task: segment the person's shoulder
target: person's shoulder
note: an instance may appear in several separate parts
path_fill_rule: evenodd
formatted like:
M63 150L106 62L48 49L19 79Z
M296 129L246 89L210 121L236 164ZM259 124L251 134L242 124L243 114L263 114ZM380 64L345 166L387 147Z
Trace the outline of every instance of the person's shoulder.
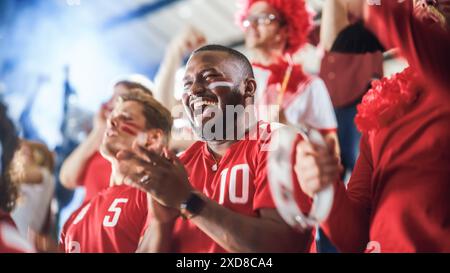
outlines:
M280 128L284 127L286 125L276 122L270 122L259 121L258 124L251 129L248 135L248 139L246 140L253 142L257 147L258 145L258 149L261 149L270 143L270 142L273 132Z
M312 91L320 90L324 91L323 90L327 91L327 89L324 80L318 76L311 76L309 81L306 84L307 88Z
M133 199L147 194L144 192L137 188L131 186L125 185L115 185L117 186L113 186L109 187L103 191L94 198L91 201L91 203L95 204L112 200L119 198L129 198Z
M110 165L110 162L102 155L100 151L96 151L90 156L89 161L90 162L96 162L94 163L98 164Z
M184 163L196 155L203 152L203 146L206 144L202 141L197 141L194 143L184 151L181 152L177 154L177 157Z

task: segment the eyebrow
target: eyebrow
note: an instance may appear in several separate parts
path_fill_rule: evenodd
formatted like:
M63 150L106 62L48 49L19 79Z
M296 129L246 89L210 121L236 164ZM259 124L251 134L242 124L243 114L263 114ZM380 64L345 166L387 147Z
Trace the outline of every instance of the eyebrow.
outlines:
M214 68L206 68L202 70L197 74L203 74L207 72L211 72L220 73ZM187 76L183 77L183 81L186 81L190 79L191 78L190 75L185 75ZM221 72L220 74L222 74Z

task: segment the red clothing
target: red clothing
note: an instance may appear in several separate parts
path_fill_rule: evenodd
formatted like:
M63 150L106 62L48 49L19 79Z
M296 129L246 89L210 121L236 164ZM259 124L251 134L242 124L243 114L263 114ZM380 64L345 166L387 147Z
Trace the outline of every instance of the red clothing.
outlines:
M179 157L183 163L189 175L189 179L194 188L226 208L247 216L257 217L258 210L266 208L275 208L271 195L267 177L266 163L267 159L267 152L262 148L267 144L268 134L261 138L261 134L258 140L242 140L233 144L217 164L217 170L213 172L213 167L216 163L204 142L196 142ZM226 251L188 220L178 219L174 229L173 252L219 253ZM309 199L304 195L302 200L308 204ZM264 132L270 133L270 126L267 126Z
M95 152L90 158L87 162L85 166L84 171L78 183L80 186L84 186L86 190L85 201L89 201L100 192L109 187L110 180L110 176L112 171L110 162L105 159L99 152Z
M0 210L0 253L27 253L34 252L34 248L23 238L22 238L13 221L10 215Z
M352 53L326 52L321 64L321 68L319 76L324 80L330 95L334 107L344 107L354 103L363 96L373 78L380 78L383 73L383 57L381 52L358 54Z
M422 72L425 77L421 85L423 89L418 99L405 114L387 126L363 135L359 157L347 189L340 183L335 184L336 191L335 200L329 219L322 226L326 234L341 251L350 252L364 251L366 247L385 252L450 252L450 204L448 200L450 193L450 106L449 81L448 74L449 36L440 36L440 30L423 25L412 18L411 0L400 4L395 1L383 1L382 5L371 6L370 26L387 45L393 44L399 47L412 66Z
M369 241L378 242L382 252L450 252L450 204L448 200L450 193L450 129L448 125L450 121L449 97L436 96L436 93L424 93L410 112L389 126L375 133L363 136L360 149L360 154L346 192L342 183L336 183L337 190L334 205L329 218L323 227L324 231L339 249L346 252L363 251Z
M64 226L61 234L60 243L61 247L65 252L76 253L82 252L115 253L126 253L135 252L138 246L140 238L142 237L148 225L148 206L146 193L131 187L123 185L108 188L86 203L73 213Z
M367 25L387 48L394 47L398 47L404 57L408 60L409 64L421 73L428 84L441 91L448 92L450 87L449 67L450 63L450 36L449 31L437 26L432 26L419 22L413 15L413 1L404 1L398 4L398 1L382 0L382 5L371 5L369 8L369 15L367 19Z

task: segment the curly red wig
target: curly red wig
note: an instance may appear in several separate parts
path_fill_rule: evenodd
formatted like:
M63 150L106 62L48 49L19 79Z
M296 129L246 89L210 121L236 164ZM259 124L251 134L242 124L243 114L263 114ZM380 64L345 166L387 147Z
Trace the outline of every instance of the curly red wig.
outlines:
M312 27L312 14L307 11L305 1L303 0L239 0L239 11L237 14L237 22L242 26L242 22L247 15L250 8L255 2L262 1L266 2L278 11L286 22L288 30L288 41L285 49L285 53L293 54L301 48L307 41L307 37Z

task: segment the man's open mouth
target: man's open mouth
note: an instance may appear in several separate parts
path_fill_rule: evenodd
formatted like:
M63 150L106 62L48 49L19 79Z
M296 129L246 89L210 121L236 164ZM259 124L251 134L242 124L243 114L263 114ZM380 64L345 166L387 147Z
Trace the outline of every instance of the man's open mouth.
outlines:
M192 110L194 116L202 115L203 116L207 114L210 115L218 106L218 101L210 98L206 98L205 97L201 98L197 98L191 101L190 106Z

